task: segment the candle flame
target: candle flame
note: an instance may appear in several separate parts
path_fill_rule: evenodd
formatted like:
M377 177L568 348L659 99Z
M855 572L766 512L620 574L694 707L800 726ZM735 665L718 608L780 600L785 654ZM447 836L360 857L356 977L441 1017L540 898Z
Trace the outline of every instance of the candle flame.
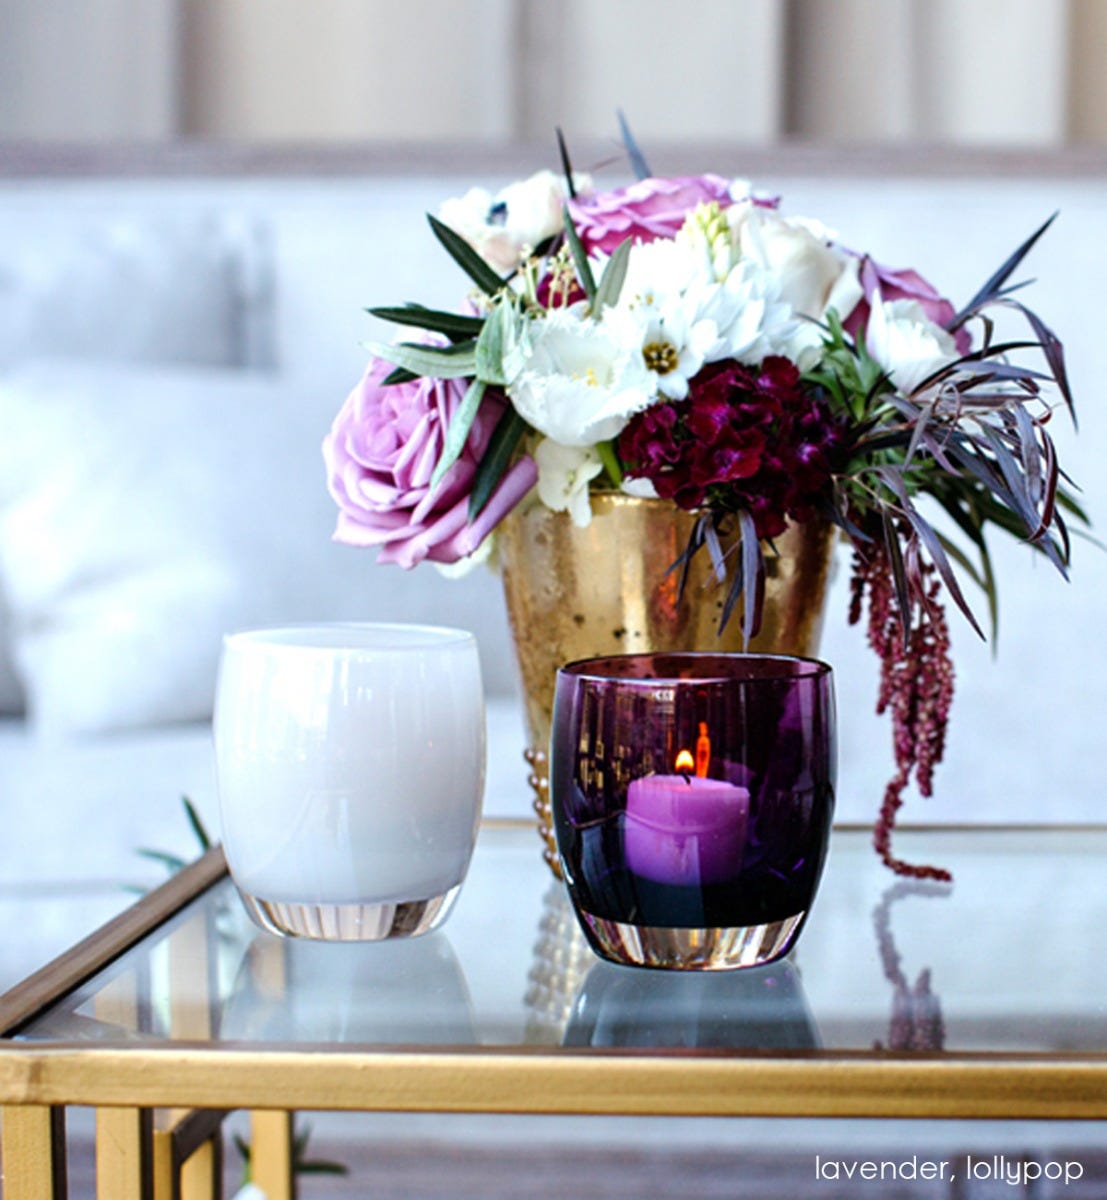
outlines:
M682 774L688 774L693 772L695 768L695 761L691 753L686 749L682 749L675 758L675 771Z
M699 722L699 734L696 745L695 766L695 772L697 776L702 778L707 776L711 758L711 743L705 722Z

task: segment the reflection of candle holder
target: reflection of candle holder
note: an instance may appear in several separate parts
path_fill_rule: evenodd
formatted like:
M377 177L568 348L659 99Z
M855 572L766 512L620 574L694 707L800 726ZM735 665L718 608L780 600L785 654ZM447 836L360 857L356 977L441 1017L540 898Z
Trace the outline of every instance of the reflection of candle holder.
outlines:
M939 998L931 990L931 973L928 967L921 970L914 985L910 985L902 968L902 961L891 931L891 911L895 904L908 895L929 896L945 896L950 893L947 886L904 881L887 888L872 914L882 966L886 977L894 988L892 1015L890 1020L887 1047L879 1040L874 1043L875 1049L906 1050L942 1050L945 1043L945 1030Z
M260 933L246 950L223 1020L222 1036L232 1040L322 1043L424 1043L429 1040L444 1045L472 1044L476 1039L471 1002L464 975L452 947L441 933L417 939L379 943L373 946L277 938Z
M679 969L720 969L761 965L784 955L794 943L811 905L824 863L834 803L835 719L830 667L813 660L768 655L646 654L584 660L558 671L551 750L551 805L569 893L590 943L599 955L617 963Z
M571 1012L576 991L582 979L596 960L583 935L563 884L556 881L550 884L543 898L542 909L524 1001L527 1011L525 1042L557 1045L561 1040Z
M594 963L581 986L564 1039L564 1045L604 1047L671 1048L719 1047L793 1049L809 1049L819 1046L818 1033L807 1004L798 970L789 962L781 961L758 969L736 973L683 972L678 974L642 971L601 962Z

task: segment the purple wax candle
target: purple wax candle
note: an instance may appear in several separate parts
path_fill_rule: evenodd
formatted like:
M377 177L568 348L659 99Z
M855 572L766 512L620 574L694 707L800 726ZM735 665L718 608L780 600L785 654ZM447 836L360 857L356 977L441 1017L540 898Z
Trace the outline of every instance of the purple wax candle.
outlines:
M662 883L691 886L723 882L737 874L745 846L749 808L749 789L721 780L680 774L646 776L629 783L624 831L626 864L635 874Z

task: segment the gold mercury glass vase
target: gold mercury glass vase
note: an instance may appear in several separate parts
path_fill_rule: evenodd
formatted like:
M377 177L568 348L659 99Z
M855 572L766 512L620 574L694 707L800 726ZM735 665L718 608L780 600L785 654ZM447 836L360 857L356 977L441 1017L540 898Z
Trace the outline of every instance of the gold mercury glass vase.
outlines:
M526 755L545 860L556 876L560 877L548 795L548 758L556 670L568 661L613 654L695 651L778 653L814 657L820 640L833 543L833 526L821 519L791 526L764 549L766 578L762 626L748 646L743 643L740 604L722 634L717 631L728 588L713 579L710 555L704 547L694 558L683 597L678 599L679 571L666 574L686 546L697 516L666 501L636 498L617 493L598 493L591 496L593 519L586 528L575 527L566 513L555 513L537 502L516 509L500 524L498 544L506 602L522 687L529 746ZM723 539L724 552L734 544Z

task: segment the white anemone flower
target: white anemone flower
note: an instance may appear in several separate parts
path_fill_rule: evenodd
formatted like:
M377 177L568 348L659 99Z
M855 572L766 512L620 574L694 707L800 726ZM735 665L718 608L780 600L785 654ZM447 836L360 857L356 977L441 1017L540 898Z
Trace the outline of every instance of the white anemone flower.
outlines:
M589 483L603 471L602 460L594 447L566 446L545 437L535 448L533 457L538 469L537 492L540 501L553 511L567 511L574 526L583 528L590 524L592 514L589 497Z
M568 309L552 310L528 323L526 340L527 352L520 356L520 369L508 380L507 393L517 412L537 431L565 446L587 446L616 437L633 415L649 406L655 394L640 350L617 339L607 321L593 321L576 304Z
M513 183L494 194L483 188L472 188L464 196L444 201L437 216L448 226L463 237L495 270L506 273L518 267L524 256L546 239L562 229L566 194L562 178L550 170L542 170L524 180ZM590 190L591 182L587 175L574 175L574 183L579 192Z
M930 320L919 302L911 300L883 301L878 291L870 299L871 312L865 331L865 341L868 351L890 377L894 385L903 393L910 394L931 374L958 357L954 336Z

